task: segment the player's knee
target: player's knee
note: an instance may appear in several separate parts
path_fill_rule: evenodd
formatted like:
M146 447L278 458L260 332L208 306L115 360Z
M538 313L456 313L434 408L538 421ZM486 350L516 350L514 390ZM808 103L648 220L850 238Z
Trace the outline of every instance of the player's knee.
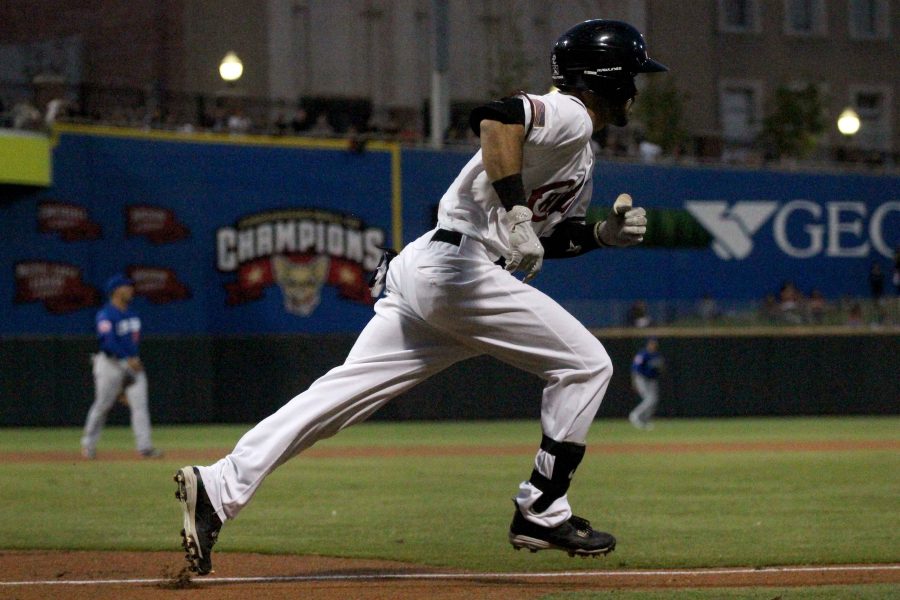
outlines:
M592 378L597 378L606 381L612 378L613 370L613 362L603 346L598 343L595 349L586 359L586 369L590 374Z

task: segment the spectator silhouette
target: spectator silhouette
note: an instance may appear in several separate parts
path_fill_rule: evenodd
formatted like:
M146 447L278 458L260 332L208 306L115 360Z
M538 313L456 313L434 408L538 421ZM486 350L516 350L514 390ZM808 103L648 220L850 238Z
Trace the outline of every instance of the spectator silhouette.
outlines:
M629 326L641 328L649 327L652 321L649 315L646 302L642 300L636 300L629 309L627 316L627 322Z
M870 268L869 275L869 281L871 296L874 302L878 303L884 295L884 286L885 278L880 263L876 261L873 261Z
M315 123L308 129L307 133L312 136L319 136L328 137L334 135L334 129L330 124L328 120L328 115L325 113L320 113L316 118Z
M820 325L824 323L828 307L827 302L819 289L813 289L810 295L808 303L809 318L812 323Z
M803 322L802 309L802 295L796 286L792 281L787 281L783 283L779 292L779 308L782 320L787 323L792 324L800 324Z

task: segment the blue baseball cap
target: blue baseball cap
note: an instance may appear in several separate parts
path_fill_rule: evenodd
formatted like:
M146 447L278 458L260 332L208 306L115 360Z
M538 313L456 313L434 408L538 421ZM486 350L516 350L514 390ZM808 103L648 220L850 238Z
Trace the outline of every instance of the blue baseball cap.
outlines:
M121 273L117 273L108 279L105 285L105 289L107 296L111 295L117 288L124 286L133 286L134 284L133 280Z

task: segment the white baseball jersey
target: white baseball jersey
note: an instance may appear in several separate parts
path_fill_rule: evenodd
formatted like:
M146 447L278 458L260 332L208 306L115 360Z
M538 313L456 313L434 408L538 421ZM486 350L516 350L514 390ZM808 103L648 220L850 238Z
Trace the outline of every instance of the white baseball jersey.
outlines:
M532 226L538 237L549 235L561 221L571 218L584 218L592 193L593 152L590 145L593 126L585 106L575 97L559 93L551 93L541 96L525 95L521 97L525 110L527 132L523 152L522 178L533 217ZM438 221L439 227L460 232L481 241L497 256L508 256L508 229L501 220L506 213L485 171L480 149L462 170L440 201Z

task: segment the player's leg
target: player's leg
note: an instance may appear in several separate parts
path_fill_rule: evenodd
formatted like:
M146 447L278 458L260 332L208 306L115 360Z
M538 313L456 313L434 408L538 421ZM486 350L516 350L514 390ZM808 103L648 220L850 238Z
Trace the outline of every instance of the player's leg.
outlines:
M659 383L657 379L649 379L647 380L645 401L646 405L642 413L641 417L645 424L649 424L656 412L659 401Z
M221 519L234 518L250 500L266 476L279 465L320 440L333 435L341 429L365 419L392 398L433 374L474 353L437 335L427 324L409 313L393 296L378 302L375 315L355 343L344 364L333 369L314 382L308 389L295 397L244 435L230 454L211 466L199 469L211 502Z
M415 243L407 247L392 263L387 282L388 295L375 305L375 315L357 339L344 364L331 370L272 415L247 432L228 456L208 467L185 467L176 472L177 496L182 503L184 518L183 543L193 570L203 575L211 571L210 552L224 520L235 517L251 499L268 473L288 459L314 443L366 418L386 402L431 375L476 353L434 329L411 310L406 299L410 278L406 271L414 266L410 255L418 255Z
M124 371L116 361L102 354L96 354L93 358L93 375L95 386L94 400L89 410L86 420L81 441L82 454L88 458L93 458L96 451L96 447L109 411L115 402L120 391L124 378Z
M629 421L637 428L642 429L646 428L649 417L647 413L652 404L649 387L649 380L645 377L641 375L635 375L633 381L641 401L634 407L629 416Z
M125 392L130 409L131 426L133 431L137 451L144 456L154 456L157 452L152 443L151 424L148 403L148 382L145 371L141 371L135 374L133 383L126 388Z
M576 319L550 298L535 288L525 284L494 264L483 244L463 236L459 242L433 243L428 246L427 260L419 260L415 270L417 284L409 288L407 298L411 307L431 325L479 353L490 354L516 367L541 376L546 382L543 394L541 420L544 433L530 479L521 485L511 534L515 529L514 545L536 549L552 547L582 554L601 554L609 551L616 545L613 536L592 530L586 521L572 516L567 497L569 483L583 456L587 432L608 385L612 372L611 362L601 343Z
M542 441L535 457L531 478L521 484L516 501L523 514L531 521L545 527L555 527L567 521L573 515L566 495L572 478L584 455L587 433L608 386L612 373L612 363L601 343L565 310L540 291L516 281L510 286L512 300L509 310L498 324L486 324L478 338L476 347L512 365L540 376L545 380L541 408Z
M601 554L613 549L615 542L612 536L593 531L583 519L573 518L567 497L569 483L583 456L588 428L599 406L612 374L612 364L602 344L576 319L550 298L535 288L521 282L490 262L483 245L464 238L459 246L443 245L441 259L418 271L431 285L418 285L410 303L425 320L480 353L488 353L516 367L541 376L546 382L542 403L543 437L530 479L522 484L516 500L518 507L513 527L528 534L529 543L546 544L526 547L539 548L554 547L586 554Z

